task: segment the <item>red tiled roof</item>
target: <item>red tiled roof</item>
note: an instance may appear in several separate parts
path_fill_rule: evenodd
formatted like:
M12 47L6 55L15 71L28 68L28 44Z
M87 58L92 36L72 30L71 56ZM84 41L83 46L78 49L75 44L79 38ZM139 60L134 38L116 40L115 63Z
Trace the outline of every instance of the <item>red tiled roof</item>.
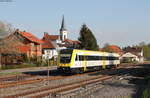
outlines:
M43 48L55 48L53 44L52 45L51 41L47 41L43 40L42 47Z
M99 48L99 51L103 51L103 48Z
M57 40L59 37L59 35L49 35L48 33L44 33L44 35L43 39L49 40L53 41L51 40Z
M51 41L56 40L60 37L57 35L49 35L48 33L44 33L44 37L42 38L43 44L42 43L42 48L55 48L55 47L52 43Z
M62 42L68 42L70 44L80 44L80 41L74 40L66 39Z
M109 45L109 48L113 50L113 51L120 52L121 50L118 46L114 45Z
M28 32L17 32L27 39L32 42L34 42L40 44L43 42L32 34Z
M113 52L117 53L121 55L123 54L123 52L118 46L114 45L109 45L107 46L111 52ZM103 51L103 49L100 49L98 50Z
M52 40L56 40L60 37L57 35L48 35L48 38Z
M127 47L123 50L126 52L134 52L135 53L143 51L142 50L142 48L137 48L139 47L135 48L137 47Z

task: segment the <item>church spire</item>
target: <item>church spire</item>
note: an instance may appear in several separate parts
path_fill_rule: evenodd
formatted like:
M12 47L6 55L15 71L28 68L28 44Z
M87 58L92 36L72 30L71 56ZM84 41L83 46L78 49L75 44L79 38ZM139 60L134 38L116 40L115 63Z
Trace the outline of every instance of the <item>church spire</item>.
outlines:
M62 22L61 26L60 31L66 31L67 29L65 27L65 23L64 16L63 14Z
M62 22L60 30L60 40L62 41L68 38L68 32L66 28L65 27L65 23L64 16L63 14L62 21Z

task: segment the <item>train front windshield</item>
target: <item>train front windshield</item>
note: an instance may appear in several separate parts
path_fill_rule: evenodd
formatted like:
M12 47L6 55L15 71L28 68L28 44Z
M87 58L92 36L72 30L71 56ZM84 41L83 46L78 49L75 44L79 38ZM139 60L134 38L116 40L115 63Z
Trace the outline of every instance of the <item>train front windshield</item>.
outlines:
M70 63L72 55L72 51L74 50L67 49L63 49L65 50L61 50L60 53L60 63Z

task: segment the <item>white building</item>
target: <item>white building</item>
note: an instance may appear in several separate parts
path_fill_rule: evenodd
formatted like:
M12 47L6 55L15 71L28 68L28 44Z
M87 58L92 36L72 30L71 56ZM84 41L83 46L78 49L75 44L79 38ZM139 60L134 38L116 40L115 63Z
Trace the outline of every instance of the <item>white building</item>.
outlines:
M64 40L68 38L68 32L66 28L65 29L65 25L64 16L63 17L61 26L60 30L59 34L60 33L59 35L49 35L48 33L44 33L44 37L42 39L43 43L42 48L42 55L43 53L42 58L45 59L51 59L53 57L57 57L58 54L61 49L63 49L67 48L61 45L64 44L64 42L63 44Z
M143 51L143 49L141 48L128 47L124 50L124 54L119 58L123 61L124 61L128 59L130 59L132 61L136 61L141 63L144 62Z

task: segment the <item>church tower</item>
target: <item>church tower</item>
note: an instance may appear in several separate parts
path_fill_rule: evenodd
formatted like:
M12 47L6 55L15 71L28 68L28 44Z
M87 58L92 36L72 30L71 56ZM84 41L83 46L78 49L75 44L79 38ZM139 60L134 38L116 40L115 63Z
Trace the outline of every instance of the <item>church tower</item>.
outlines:
M68 35L68 32L65 26L65 22L64 17L63 15L62 22L60 30L60 40L62 41L66 39L67 39Z

